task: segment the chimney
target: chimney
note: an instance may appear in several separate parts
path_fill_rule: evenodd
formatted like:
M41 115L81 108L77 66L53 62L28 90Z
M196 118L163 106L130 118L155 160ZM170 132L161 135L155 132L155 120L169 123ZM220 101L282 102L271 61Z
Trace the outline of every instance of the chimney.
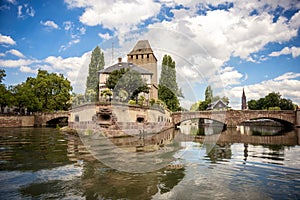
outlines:
M122 62L122 58L120 56L118 59L119 64L120 63Z

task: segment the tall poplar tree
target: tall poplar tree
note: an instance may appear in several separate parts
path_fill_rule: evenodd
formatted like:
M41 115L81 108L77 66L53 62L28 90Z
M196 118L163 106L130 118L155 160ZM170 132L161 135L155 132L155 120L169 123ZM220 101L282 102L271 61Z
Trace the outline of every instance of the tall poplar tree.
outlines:
M210 104L213 100L213 91L210 85L208 85L205 91L205 101L209 102L207 103Z
M100 48L98 46L93 50L92 54L91 59L89 66L89 70L87 79L86 84L86 88L85 93L86 95L91 94L96 94L96 97L90 97L87 99L98 99L99 93L99 89L98 71L104 68L105 63L104 59L104 55Z
M158 98L165 102L168 108L173 111L177 111L179 108L179 102L178 97L183 95L182 94L178 87L176 80L176 74L175 61L173 61L170 55L164 55L162 63L162 67L161 76L159 81L158 92Z

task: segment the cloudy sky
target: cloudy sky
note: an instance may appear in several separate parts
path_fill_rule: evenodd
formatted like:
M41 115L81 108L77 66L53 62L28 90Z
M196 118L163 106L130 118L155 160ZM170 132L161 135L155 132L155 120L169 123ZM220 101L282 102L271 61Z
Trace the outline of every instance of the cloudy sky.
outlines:
M201 1L185 0L117 0L21 0L0 0L0 68L5 69L7 76L4 84L13 85L25 81L28 76L35 76L38 69L45 69L51 72L63 73L72 83L75 93L83 93L85 85L85 79L92 50L98 45L104 51L106 67L110 65L120 57L126 58L126 54L130 51L139 39L148 39L159 62L159 70L163 54L170 54L176 62L177 74L177 80L185 96L181 101L183 106L188 107L193 102L204 99L204 91L207 85L211 85L215 95L228 96L230 100L230 106L240 109L242 89L245 89L247 100L263 97L272 91L279 92L285 98L289 98L300 106L300 1L294 0L262 0L258 1L220 0L205 0Z

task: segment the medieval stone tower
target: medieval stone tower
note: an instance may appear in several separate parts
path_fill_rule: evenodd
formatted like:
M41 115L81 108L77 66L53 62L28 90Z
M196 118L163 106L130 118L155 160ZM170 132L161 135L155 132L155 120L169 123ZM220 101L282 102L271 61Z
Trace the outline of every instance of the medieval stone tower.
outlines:
M152 83L155 84L157 84L157 60L149 43L148 40L139 40L132 50L127 56L128 63L129 62L133 63L153 73L152 79Z
M136 44L132 50L127 56L127 61L131 63L135 64L153 73L151 83L152 81L152 84L150 94L151 98L158 99L158 95L157 90L158 92L157 79L157 58L156 58L150 45L148 40L139 40Z

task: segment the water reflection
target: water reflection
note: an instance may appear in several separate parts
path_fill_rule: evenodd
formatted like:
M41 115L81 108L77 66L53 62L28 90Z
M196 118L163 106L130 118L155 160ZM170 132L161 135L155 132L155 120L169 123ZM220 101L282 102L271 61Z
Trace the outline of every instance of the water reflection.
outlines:
M297 199L300 194L299 190L300 180L300 162L299 157L300 151L298 135L299 131L292 130L281 134L267 135L246 134L234 129L228 129L217 134L207 135L188 134L184 132L172 130L172 139L180 143L179 147L180 160L185 166L181 169L171 169L166 166L160 169L145 173L128 173L119 171L108 166L97 160L86 148L78 136L67 134L63 134L54 129L0 129L0 199L17 199L26 198L47 199L51 198L58 199L192 199L214 199L218 198L233 199ZM121 146L130 144L127 139L117 138L112 142ZM160 144L161 136L157 134L157 140L153 139L152 144ZM134 152L142 155L146 152ZM164 133L166 137L171 131Z

